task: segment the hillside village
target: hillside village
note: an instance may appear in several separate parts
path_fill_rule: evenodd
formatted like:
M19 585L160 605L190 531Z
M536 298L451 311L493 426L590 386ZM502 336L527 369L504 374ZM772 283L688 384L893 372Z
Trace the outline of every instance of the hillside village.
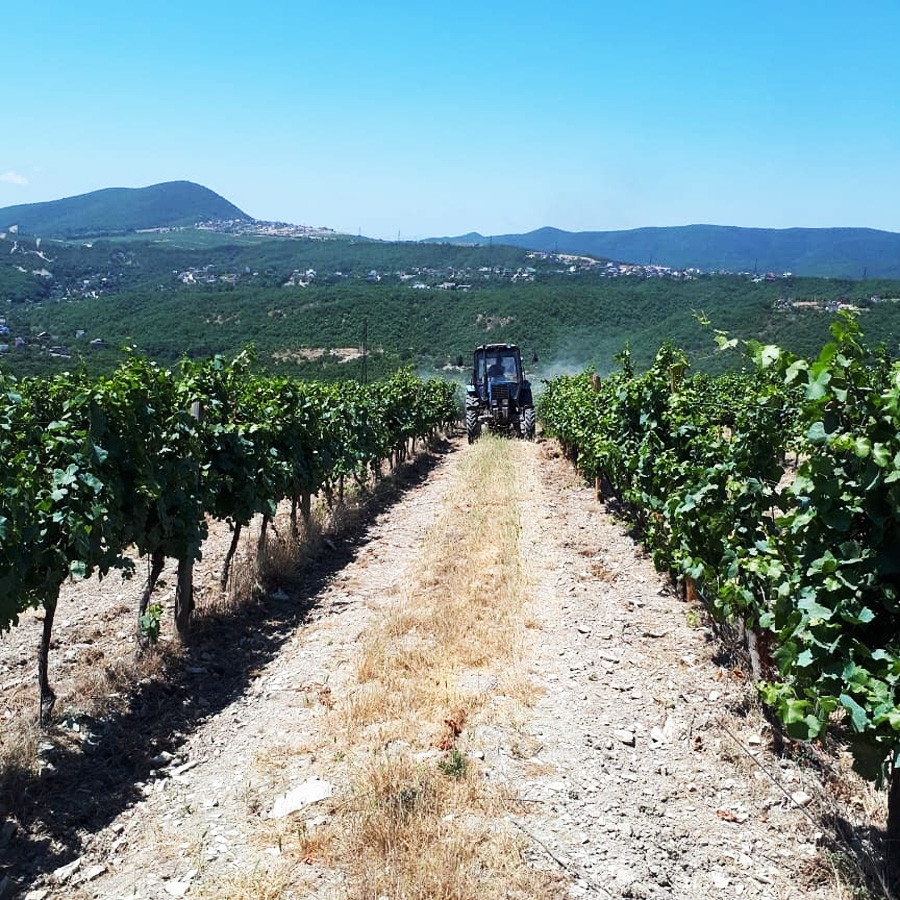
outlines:
M812 282L788 272L730 272L622 262L576 253L430 242L382 242L342 235L329 229L238 219L209 219L196 227L175 225L121 236L52 240L9 231L0 235L0 300L8 301L0 337L0 354L12 372L34 372L74 357L99 370L113 363L121 346L135 344L174 359L181 352L207 354L250 341L293 362L299 347L348 347L359 329L357 307L364 306L377 330L380 316L399 317L389 330L398 339L390 366L413 359L439 369L458 357L461 334L463 347L487 331L536 344L578 346L578 358L601 352L611 357L626 338L619 331L655 328L665 315L689 319L696 308L714 315L717 305L746 332L743 319L766 314L773 327L790 329L802 335L827 326L825 316L841 311L884 309L897 290L888 283ZM152 320L154 308L175 309L202 306L203 315L187 329L188 315L175 333L142 325L137 332L119 326L133 315ZM269 310L292 310L277 328L253 317L257 297ZM883 317L872 313L866 319L884 332ZM325 304L329 314L310 317L307 311ZM749 297L763 301L752 313ZM301 356L296 365L313 363ZM438 298L454 296L452 305Z

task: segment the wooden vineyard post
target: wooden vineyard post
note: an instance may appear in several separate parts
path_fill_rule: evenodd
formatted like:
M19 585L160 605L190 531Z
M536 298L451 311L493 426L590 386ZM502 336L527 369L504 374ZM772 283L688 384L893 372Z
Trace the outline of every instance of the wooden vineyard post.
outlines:
M191 614L194 608L193 591L193 559L181 559L178 564L175 598L175 610L174 615L177 634L182 641L186 640L189 630Z
M697 593L694 579L689 576L685 576L684 585L685 601L689 603L694 603L697 599Z
M603 477L602 473L598 471L595 476L595 494L597 500L603 500L604 496L603 481ZM602 379L597 373L591 374L591 384L593 389L596 393L600 393L602 385Z
M194 608L193 587L193 558L188 557L178 561L174 616L177 635L182 641L186 640L189 631L190 617ZM193 400L191 407L191 415L199 423L202 417L202 408L199 400ZM199 491L199 474L196 489Z

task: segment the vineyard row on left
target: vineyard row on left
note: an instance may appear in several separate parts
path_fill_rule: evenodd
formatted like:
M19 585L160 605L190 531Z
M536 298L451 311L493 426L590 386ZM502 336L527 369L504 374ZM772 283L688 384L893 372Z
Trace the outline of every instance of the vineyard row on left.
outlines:
M292 521L298 508L308 518L311 495L342 490L345 478L364 483L371 473L380 473L385 460L404 457L408 441L427 438L457 418L456 386L440 380L422 380L405 371L375 385L310 383L253 374L250 355L184 363L180 374L135 356L109 377L98 378L77 374L19 380L0 375L0 632L11 628L27 608L44 606L44 637L39 658L42 719L48 716L55 699L47 681L47 650L60 588L68 577L133 569L133 553L151 558L151 585L166 557L179 560L175 623L184 632L192 609L191 564L199 558L209 518L226 519L237 533L259 513L267 523L280 500L292 500Z

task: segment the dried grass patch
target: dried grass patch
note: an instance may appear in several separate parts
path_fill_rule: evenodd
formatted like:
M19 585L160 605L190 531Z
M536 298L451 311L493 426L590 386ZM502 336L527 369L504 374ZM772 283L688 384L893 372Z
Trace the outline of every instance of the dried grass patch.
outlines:
M282 897L290 880L288 870L283 866L273 865L268 867L225 874L208 883L191 891L191 896L210 898L214 900L277 900Z
M327 827L332 840L322 839L345 876L348 897L448 898L553 897L564 893L561 878L533 869L525 859L524 837L506 818L516 805L501 788L483 778L477 764L461 752L477 724L489 720L510 723L537 701L538 691L525 672L529 627L533 627L531 582L519 551L521 485L517 474L526 466L520 444L485 436L460 461L458 479L445 498L441 514L427 534L407 581L398 586L396 597L361 638L355 673L358 684L337 701L328 721L351 752L352 784L349 799L335 808Z
M356 674L361 688L353 692L341 710L347 727L360 728L375 721L403 719L427 719L439 729L454 707L465 705L470 716L484 707L485 695L481 692L460 692L455 685L461 672L475 669L497 671L517 696L530 695L525 676L508 677L525 653L526 611L530 598L530 586L518 550L520 508L517 502L517 444L487 437L474 446L461 466L459 482L444 503L444 512L425 538L412 579L399 587L399 597L365 636Z
M358 773L351 799L340 818L340 830L333 830L335 850L340 860L353 862L347 895L351 898L391 897L457 900L464 898L562 897L562 881L557 875L533 870L523 861L524 845L521 836L505 818L512 803L497 787L490 787L467 765L459 777L423 763L407 755L380 755Z

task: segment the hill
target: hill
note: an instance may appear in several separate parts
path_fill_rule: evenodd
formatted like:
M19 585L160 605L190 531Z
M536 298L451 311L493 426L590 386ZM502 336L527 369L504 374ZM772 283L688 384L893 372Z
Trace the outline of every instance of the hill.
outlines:
M665 337L686 348L697 364L714 369L725 362L714 354L711 334L699 326L693 312L700 309L717 326L740 336L779 343L797 352L814 353L827 335L828 324L836 308L858 307L864 330L873 342L884 341L895 355L900 341L900 282L694 274L570 259L503 246L370 242L346 236L290 239L189 229L73 242L8 235L0 240L0 367L23 375L84 364L93 370L108 368L121 359L121 348L129 344L168 364L182 357L235 351L252 341L265 367L318 378L358 375L358 348L367 325L371 377L408 362L429 370L466 362L474 345L507 340L539 354L538 379L589 363L604 370L628 341L637 364L645 365Z
M706 225L672 227L650 227L624 231L595 231L573 232L547 227L523 234L509 234L486 237L475 232L452 238L437 238L433 241L466 244L505 244L538 251L585 255L644 264L650 263L677 268L695 267L705 271L760 272L792 273L807 276L851 278L900 278L900 234L865 228L799 228L777 229Z
M54 201L5 207L0 210L0 231L7 231L16 226L19 234L70 237L124 233L144 229L189 225L206 220L234 220L253 221L243 211L208 188L188 181L173 181L142 188L109 188Z

